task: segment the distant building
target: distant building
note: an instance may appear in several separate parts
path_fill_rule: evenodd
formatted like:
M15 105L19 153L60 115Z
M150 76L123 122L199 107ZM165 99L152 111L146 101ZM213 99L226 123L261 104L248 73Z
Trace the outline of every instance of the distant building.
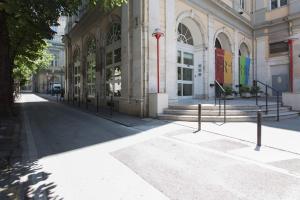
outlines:
M117 104L119 111L140 116L149 116L152 110L160 109L166 105L186 99L201 98L212 98L217 94L214 85L215 80L238 91L241 85L251 86L254 79L258 80L276 88L282 92L291 91L300 92L300 40L290 40L300 32L300 0L165 0L128 0L128 3L108 13L103 12L99 7L89 9L85 0L77 16L68 17L66 29L65 45L66 49L66 95L71 99L95 103L98 95L101 104L106 105L112 96ZM165 96L154 95L157 91L157 43L152 34L156 28L160 28L165 34L160 40L160 84L159 89ZM152 103L156 100L166 103Z
M65 52L64 45L62 42L62 38L64 34L66 22L66 17L60 17L58 22L60 25L56 27L52 27L52 31L53 29L57 33L52 40L50 40L46 41L50 44L48 51L53 55L53 60L52 60L50 65L47 69L43 70L40 70L33 78L33 90L34 92L43 93L50 93L51 91L52 85L55 83L59 83L63 87L64 87L64 83L65 77L64 73L65 67Z

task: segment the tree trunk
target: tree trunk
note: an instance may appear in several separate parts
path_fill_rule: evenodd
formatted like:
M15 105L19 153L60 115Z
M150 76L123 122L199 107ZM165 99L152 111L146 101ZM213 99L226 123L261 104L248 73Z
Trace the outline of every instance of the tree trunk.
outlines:
M12 70L12 66L10 61L9 50L9 39L8 28L6 20L6 15L4 11L0 11L0 117L9 117L11 114L11 110L13 102L13 87Z

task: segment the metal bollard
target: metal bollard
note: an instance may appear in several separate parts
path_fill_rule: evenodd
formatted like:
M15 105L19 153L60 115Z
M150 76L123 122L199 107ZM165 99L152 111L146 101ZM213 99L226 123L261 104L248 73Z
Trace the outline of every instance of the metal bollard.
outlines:
M261 144L261 135L262 127L261 129L262 121L262 117L261 110L258 110L257 113L257 146L259 146L260 148Z
M113 96L111 96L110 110L110 115L114 114L113 113Z
M200 104L198 104L198 132L201 131L201 126L202 118L201 120L202 114L201 115L202 110L202 105Z
M78 94L78 107L80 107L80 94Z
M88 111L88 94L86 92L85 104L86 102L86 108Z
M96 111L98 114L99 110L99 96L97 92L96 105Z

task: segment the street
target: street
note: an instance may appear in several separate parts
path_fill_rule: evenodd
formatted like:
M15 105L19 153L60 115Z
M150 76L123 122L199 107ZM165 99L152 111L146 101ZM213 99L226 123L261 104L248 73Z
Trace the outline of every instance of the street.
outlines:
M300 199L300 154L264 147L260 150L255 148L253 143L233 139L210 133L200 133L194 134L191 128L177 123L163 122L152 119L145 119L145 124L128 127L110 121L67 105L50 101L33 94L23 94L20 101L24 123L23 134L22 174L19 181L23 187L23 194L30 199L59 199L76 200L103 199L107 200L122 199L126 200L145 199L154 200L167 199L190 200L212 200L216 199L229 200L239 199L248 200L275 200L279 199L290 200Z

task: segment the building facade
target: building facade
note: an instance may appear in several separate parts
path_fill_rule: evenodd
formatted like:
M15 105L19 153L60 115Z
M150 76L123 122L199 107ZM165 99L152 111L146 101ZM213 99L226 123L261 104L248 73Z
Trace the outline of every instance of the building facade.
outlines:
M68 98L83 102L87 101L95 104L98 98L100 105L105 105L113 98L119 111L139 116L148 116L154 104L149 97L158 91L158 78L159 80L159 92L167 94L167 103L172 103L187 99L198 98L212 98L216 95L215 81L234 90L238 91L241 85L252 85L252 81L256 79L267 83L282 87L282 91L287 88L279 84L286 83L283 75L286 69L290 69L289 48L283 52L270 53L269 47L277 47L275 42L288 41L299 29L299 12L297 8L300 1L289 1L285 6L283 1L277 0L276 6L273 0L158 0L129 0L127 4L108 13L99 8L89 8L87 2L84 2L77 16L69 17L66 29L65 43L66 51L66 94ZM297 75L299 69L298 58L299 45L298 41L293 41L294 53L294 85L299 85ZM159 27L164 33L164 37L160 38L159 48L153 33ZM288 24L288 34L281 33L286 26L275 23L276 19ZM159 78L157 71L157 49L159 49ZM273 41L272 29L277 30L277 35ZM286 9L285 16L281 15L281 9ZM280 57L284 55L285 61ZM288 90L292 86L288 85Z
M66 22L66 17L60 17L58 22L59 26L52 27L52 30L56 32L52 40L47 40L49 46L48 50L50 54L52 54L53 59L48 67L45 69L38 71L38 73L33 76L33 90L34 92L43 93L51 93L51 91L52 85L56 83L61 84L61 87L64 87L65 83L65 77L64 73L65 67L65 50L64 45L62 41L62 38L64 34Z

